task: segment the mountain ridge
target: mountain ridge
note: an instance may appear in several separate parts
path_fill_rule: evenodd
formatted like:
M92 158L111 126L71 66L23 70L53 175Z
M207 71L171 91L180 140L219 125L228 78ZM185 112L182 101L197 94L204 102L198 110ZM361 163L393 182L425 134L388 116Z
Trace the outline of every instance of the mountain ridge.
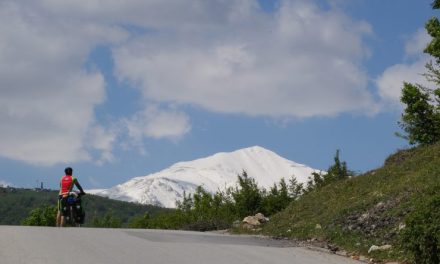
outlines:
M319 170L314 169L302 164L291 161L280 156L274 152L259 146L250 147L230 152L220 152L210 156L190 161L178 162L161 171L144 176L134 177L126 182L104 190L90 190L89 192L114 199L173 208L176 206L176 201L182 199L184 193L189 194L194 193L197 187L201 186L211 193L231 187L235 186L238 175L245 171L256 180L259 186L268 189L283 178L287 180L294 175L299 183L305 183L312 172L319 172Z

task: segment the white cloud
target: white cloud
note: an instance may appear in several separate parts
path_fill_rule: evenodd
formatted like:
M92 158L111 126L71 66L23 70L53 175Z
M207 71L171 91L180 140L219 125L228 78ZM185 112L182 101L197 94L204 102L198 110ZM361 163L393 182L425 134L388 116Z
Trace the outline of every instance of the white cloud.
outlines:
M245 5L240 11L240 21L232 19L207 30L202 26L192 31L185 31L176 26L176 34L146 36L114 50L115 61L119 78L132 83L140 88L146 98L156 101L198 105L212 111L226 113L242 113L250 115L302 117L321 116L329 116L349 111L373 111L374 104L367 88L367 75L358 65L368 52L363 45L362 38L370 33L369 25L363 22L354 21L338 11L323 11L309 1L284 1L277 14L265 15L254 9L252 5ZM233 17L234 3L229 10L216 10L227 12L221 17Z
M123 122L128 131L128 136L137 143L141 141L143 137L148 137L158 139L166 138L173 139L178 139L189 132L191 128L188 115L175 110L168 110L160 109L156 106L150 106L143 111L136 114L130 119L126 120Z
M430 86L426 79L422 74L426 72L425 65L428 61L426 57L425 59L420 59L414 63L410 64L397 64L390 67L385 70L382 75L378 78L376 82L379 89L379 94L382 99L386 102L390 103L395 106L400 107L400 101L401 91L403 87L403 82L415 83L423 85L427 87Z
M89 141L86 141L89 148L94 149L100 151L100 156L96 163L101 164L106 162L110 162L114 160L114 156L113 152L116 141L118 136L116 131L107 130L101 126L95 126L90 130L89 137Z
M384 104L392 108L401 108L400 97L404 82L415 83L422 85L426 87L431 87L432 83L428 82L423 75L426 71L425 65L430 61L429 56L423 54L423 50L431 39L422 28L420 29L408 39L405 45L405 57L414 59L411 62L396 64L389 67L377 78L376 83L378 89L379 95L383 101Z
M432 39L429 35L424 28L420 28L417 32L410 37L405 45L405 49L406 55L407 57L414 56L420 57L423 51L431 40Z
M157 139L162 138L176 140L189 133L191 127L189 117L177 109L180 105L193 105L221 113L241 113L254 116L295 117L330 116L349 111L373 112L376 107L367 88L367 76L360 65L369 52L363 44L363 38L371 33L370 26L365 22L353 20L335 9L324 11L311 1L299 0L282 0L278 13L270 14L260 11L257 0L217 0L209 1L115 0L27 0L19 1L5 0L0 2L0 120L0 156L31 163L49 165L61 162L70 162L83 160L101 163L113 160L115 148L124 137L120 134L127 132L131 140L141 141L146 137ZM146 107L134 115L123 119L127 126L126 131L110 129L110 124L100 124L95 115L95 108L106 101L105 78L99 71L88 71L83 68L91 51L99 45L109 45L113 51L117 77L122 81L128 81L142 92L146 104L152 102L161 106L170 104L177 108Z
M5 1L0 4L0 76L0 123L0 156L36 164L49 165L61 162L70 162L91 159L85 140L95 122L94 107L105 100L105 81L100 72L88 72L83 69L83 65L91 49L99 42L113 41L124 38L120 31L98 25L83 23L63 23L62 19L49 20L37 9L30 9L17 3Z
M0 181L0 187L9 187L13 186L11 183L1 180Z

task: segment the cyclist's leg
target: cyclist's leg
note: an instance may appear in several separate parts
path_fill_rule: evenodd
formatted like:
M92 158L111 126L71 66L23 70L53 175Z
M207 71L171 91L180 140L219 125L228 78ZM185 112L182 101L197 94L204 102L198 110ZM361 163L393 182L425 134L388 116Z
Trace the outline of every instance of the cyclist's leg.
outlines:
M61 216L62 218L61 212L62 208L61 210L61 198L59 198L57 202L57 207L58 211L57 212L56 223L56 227L60 227L61 225Z
M61 217L60 226L63 227L65 226L66 222L66 213L64 209L67 205L67 198L65 197L64 196L61 200L61 208L62 212L61 213Z

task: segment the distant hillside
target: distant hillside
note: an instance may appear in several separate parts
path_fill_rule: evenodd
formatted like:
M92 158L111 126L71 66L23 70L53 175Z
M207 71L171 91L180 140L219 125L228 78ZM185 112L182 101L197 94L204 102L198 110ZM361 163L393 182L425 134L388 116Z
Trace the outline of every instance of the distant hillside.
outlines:
M11 188L4 188L0 187L0 225L19 225L21 221L25 218L31 210L38 208L44 205L56 205L58 192L49 190L39 191L27 189ZM101 218L106 214L110 212L115 217L120 218L125 225L130 218L136 215L142 215L147 212L153 216L164 211L170 211L167 209L149 205L143 205L120 201L113 200L89 194L83 197L83 205L86 211L86 220L85 225L87 225L93 217L97 217Z
M436 194L440 193L440 144L435 145L399 151L387 159L383 167L354 178L331 184L301 197L298 201L293 202L286 210L272 217L269 223L263 230L267 234L277 236L308 239L329 242L355 254L368 255L369 248L373 245L382 245L389 244L393 246L392 250L371 252L370 257L385 259L404 259L403 253L399 249L398 235L405 226L405 220L409 213Z

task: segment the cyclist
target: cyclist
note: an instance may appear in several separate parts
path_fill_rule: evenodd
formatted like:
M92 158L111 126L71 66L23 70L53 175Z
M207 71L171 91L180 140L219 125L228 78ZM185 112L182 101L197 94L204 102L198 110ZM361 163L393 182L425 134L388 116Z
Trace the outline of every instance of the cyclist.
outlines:
M56 221L56 226L59 227L63 227L65 224L65 217L62 213L62 207L66 200L69 194L72 190L74 186L75 185L78 189L79 190L81 195L85 195L85 193L81 186L76 178L72 176L74 170L70 167L66 167L64 171L65 171L65 176L62 177L60 183L60 187L58 203L58 211Z

